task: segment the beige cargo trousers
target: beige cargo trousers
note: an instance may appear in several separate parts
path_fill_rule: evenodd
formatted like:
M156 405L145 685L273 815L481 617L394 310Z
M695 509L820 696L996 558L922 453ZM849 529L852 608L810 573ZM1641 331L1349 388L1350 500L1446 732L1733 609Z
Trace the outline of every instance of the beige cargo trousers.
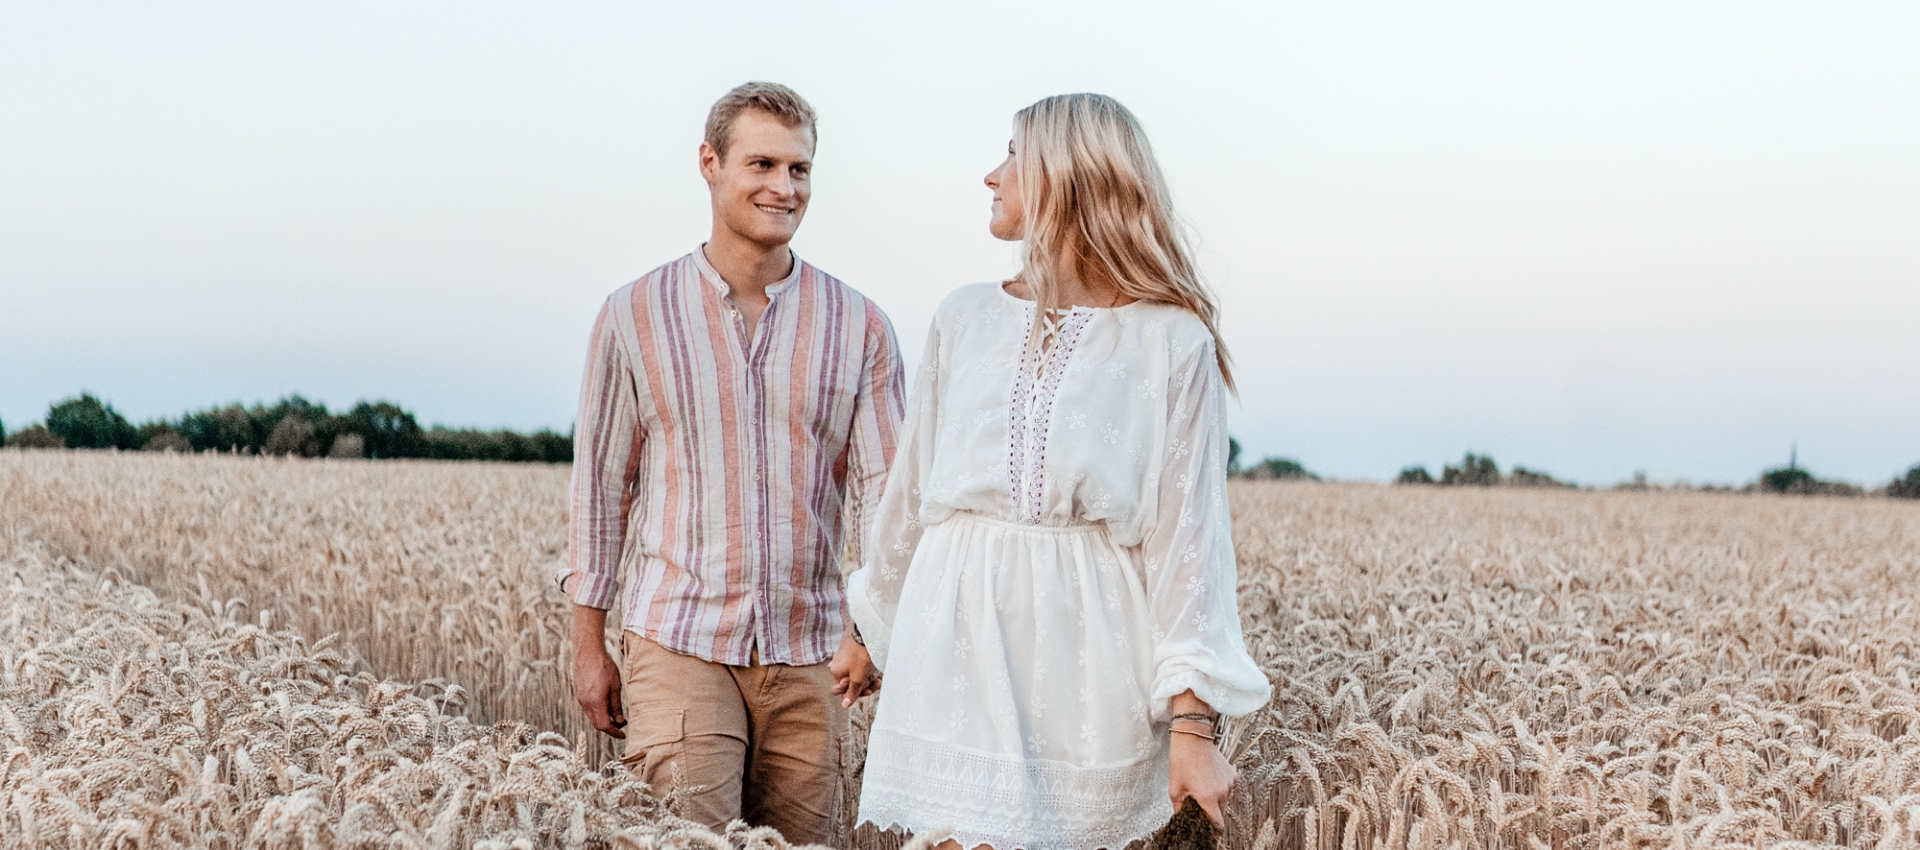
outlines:
M848 715L833 691L834 679L826 663L804 666L773 664L735 667L674 652L631 632L624 632L621 705L626 718L624 765L661 796L676 795L676 814L718 829L739 818L754 826L772 826L792 843L835 844L841 800L843 745L848 735Z

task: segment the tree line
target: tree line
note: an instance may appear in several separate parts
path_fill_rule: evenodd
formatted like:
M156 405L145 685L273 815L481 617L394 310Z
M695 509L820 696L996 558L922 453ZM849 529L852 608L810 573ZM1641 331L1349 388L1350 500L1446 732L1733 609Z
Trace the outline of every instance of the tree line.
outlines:
M423 428L413 413L388 400L362 401L338 414L295 393L268 405L257 403L249 407L237 403L134 424L109 404L85 392L51 404L44 421L10 434L0 421L0 446L19 448L103 449L379 459L411 458L563 463L572 461L572 437L545 430L524 434L506 430Z
M108 404L86 392L52 404L44 421L11 434L0 421L0 447L140 450L376 459L408 458L565 463L573 459L572 437L545 430L522 434L509 430L422 428L413 413L388 400L362 401L340 414L294 393L270 405L229 405L186 413L176 420L158 419L135 425ZM1437 477L1421 465L1403 468L1394 481L1401 485L1565 487L1577 486L1519 465L1503 473L1492 457L1468 452L1459 465L1445 465ZM1812 495L1869 495L1866 489L1846 482L1821 480L1795 462L1765 471L1740 491ZM1229 438L1229 476L1250 480L1322 480L1295 459L1271 456L1243 467L1239 441ZM1920 500L1920 463L1871 494ZM1642 475L1617 486L1628 489L1650 489ZM1702 486L1702 490L1735 490L1730 487Z
M1920 500L1920 464L1916 464L1887 484L1872 490L1842 481L1824 480L1798 466L1797 458L1785 466L1766 469L1753 481L1741 487L1677 485L1674 489L1695 489L1709 491L1775 493L1793 495L1881 496ZM1570 488L1581 486L1520 465L1503 472L1492 456L1467 452L1459 464L1445 464L1437 476L1421 465L1404 467L1394 479L1394 484L1451 487L1529 487ZM1269 456L1248 465L1241 462L1241 446L1236 439L1229 438L1229 477L1257 480L1321 481L1320 477L1292 458ZM1632 480L1615 485L1615 489L1655 489L1641 473Z

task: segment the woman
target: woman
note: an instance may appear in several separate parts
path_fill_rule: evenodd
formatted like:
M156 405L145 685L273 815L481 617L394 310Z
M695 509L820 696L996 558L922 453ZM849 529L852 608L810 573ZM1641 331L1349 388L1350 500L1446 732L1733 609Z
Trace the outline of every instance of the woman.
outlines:
M871 733L860 805L861 821L926 833L951 829L950 845L1015 850L1121 848L1168 820L1174 802L1193 797L1217 821L1233 772L1214 744L1217 714L1244 716L1268 700L1269 685L1244 648L1235 603L1235 567L1225 490L1227 359L1214 326L1216 312L1177 233L1160 172L1136 119L1114 99L1077 93L1047 98L1017 113L1008 159L985 180L994 191L991 231L1002 240L1025 240L1023 269L1013 282L970 285L951 294L937 312L900 444L861 568L848 579L849 604L860 634L887 678Z

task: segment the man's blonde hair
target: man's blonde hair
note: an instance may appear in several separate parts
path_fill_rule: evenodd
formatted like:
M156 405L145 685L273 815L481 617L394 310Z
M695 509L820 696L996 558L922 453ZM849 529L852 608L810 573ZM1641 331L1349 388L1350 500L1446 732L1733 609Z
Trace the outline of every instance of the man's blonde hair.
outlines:
M1228 389L1234 387L1230 358L1217 328L1218 310L1212 295L1201 279L1173 212L1169 192L1140 122L1115 99L1101 94L1081 93L1048 97L1016 113L1014 124L1015 159L1025 220L1021 277L1042 309L1063 309L1054 276L1057 258L1074 257L1082 280L1112 285L1129 298L1181 307L1197 316L1213 335L1217 364Z
M742 112L751 109L767 113L789 128L806 127L817 145L816 117L813 108L797 93L786 86L771 82L751 81L735 87L713 104L706 120L704 141L714 149L721 160L725 159L731 139L732 126Z

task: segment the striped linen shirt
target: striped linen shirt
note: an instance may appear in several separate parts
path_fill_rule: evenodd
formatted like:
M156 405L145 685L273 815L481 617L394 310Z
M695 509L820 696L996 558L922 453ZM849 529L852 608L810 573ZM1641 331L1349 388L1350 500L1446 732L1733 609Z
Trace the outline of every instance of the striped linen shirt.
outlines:
M698 249L612 293L596 320L576 424L567 563L559 574L561 589L581 605L607 610L620 601L623 627L678 653L727 664L815 664L829 659L837 647L846 617L840 566L843 540L857 546L892 457L905 402L900 353L889 322L877 306L845 284L795 257L792 275L767 289L770 303L751 336L728 297L730 289Z

